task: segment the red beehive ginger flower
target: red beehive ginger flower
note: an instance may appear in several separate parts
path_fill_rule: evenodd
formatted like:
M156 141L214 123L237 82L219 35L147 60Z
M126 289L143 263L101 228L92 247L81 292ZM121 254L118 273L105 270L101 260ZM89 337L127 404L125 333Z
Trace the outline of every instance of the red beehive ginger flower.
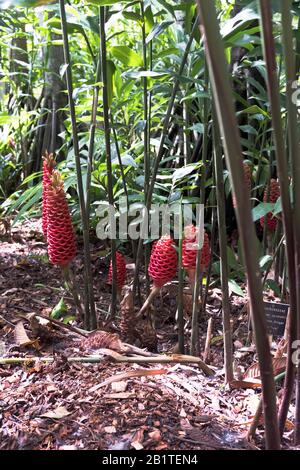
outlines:
M177 271L177 254L174 245L174 240L169 235L165 235L153 243L148 270L149 275L153 281L153 286L149 295L144 304L137 315L137 318L149 309L153 298L160 290L162 286L173 279Z
M243 163L244 178L245 184L249 191L251 190L252 180L252 171L251 166L246 163ZM234 195L233 196L233 206L236 210L237 205L237 201Z
M264 202L276 203L276 202L280 196L280 186L278 181L274 179L270 179L269 187L265 189L263 201ZM277 221L276 217L273 216L272 212L267 213L267 228L270 232L275 231L277 225ZM261 217L260 222L261 226L264 227L265 221L265 217Z
M54 170L50 179L50 183L47 190L47 230L48 252L50 261L54 264L66 268L76 255L76 245L75 236L67 202L64 190L63 182L58 171Z
M177 268L177 254L175 249L173 245L174 243L173 239L170 236L166 235L160 238L154 245L152 249L148 270L149 274L152 279L154 283L154 288L161 288L165 284L173 279L176 274Z
M46 150L43 160L43 166L42 189L42 230L45 238L47 241L47 224L48 226L47 217L47 193L48 187L50 183L50 179L56 164L55 159L52 153L50 155Z
M117 290L120 292L125 284L126 280L126 263L123 254L117 251L116 254L117 275L116 283L117 287ZM113 269L112 266L112 259L110 262L108 277L108 284L112 284Z
M198 249L197 248L197 233L198 229L193 225L190 225L184 228L185 237L182 243L182 264L186 271L187 271L191 281L194 281L196 268L197 256ZM203 245L201 249L201 272L209 265L211 255L210 250L210 245L209 236L205 230L204 235Z

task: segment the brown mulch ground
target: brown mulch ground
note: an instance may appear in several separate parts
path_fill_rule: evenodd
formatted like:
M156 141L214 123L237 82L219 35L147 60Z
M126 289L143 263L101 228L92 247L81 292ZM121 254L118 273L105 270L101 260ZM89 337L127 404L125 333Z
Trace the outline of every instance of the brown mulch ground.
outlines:
M48 263L45 247L38 222L26 222L12 230L12 236L0 235L0 357L55 356L52 364L32 363L0 366L0 449L154 449L251 449L263 445L261 427L256 443L247 443L245 436L260 398L260 390L248 389L227 390L224 386L221 331L221 291L217 289L211 290L206 314L201 323L201 346L204 342L208 316L212 316L214 320L214 343L211 349L211 363L217 372L214 378L207 378L196 366L184 365L159 365L115 364L106 359L98 364L68 364L65 357L82 355L79 342L80 338L72 333L54 328L52 336L40 338L41 349L36 350L32 347L20 348L15 342L14 332L19 313L38 312L48 315L63 295L71 314L75 312L71 297L65 292L59 270ZM253 363L253 350L245 347L247 332L246 314L243 299L235 298L233 309L233 325L237 364L236 371L243 370ZM158 327L159 351L167 351L174 346L174 317L176 301L169 292L165 292L157 307L160 311L160 323ZM95 244L92 248L94 264L96 303L99 315L108 310L110 294L105 281L108 261L102 254L100 245ZM144 369L153 371L153 375L138 377L126 376L127 372ZM126 374L120 379L93 391L95 386L120 373ZM81 259L76 260L76 271L80 279L81 269ZM30 326L25 320L24 326L29 338L31 334ZM288 445L292 429L286 431L286 441Z

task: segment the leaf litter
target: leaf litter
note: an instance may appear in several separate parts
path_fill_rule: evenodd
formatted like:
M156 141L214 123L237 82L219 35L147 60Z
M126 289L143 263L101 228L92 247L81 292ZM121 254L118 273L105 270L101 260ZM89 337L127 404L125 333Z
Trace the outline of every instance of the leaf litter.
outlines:
M215 333L211 343L211 365L216 373L213 377L207 377L195 364L157 364L115 363L108 359L98 363L68 363L67 357L81 355L82 341L70 331L62 330L50 322L39 329L40 336L37 342L30 325L18 317L18 313L34 313L49 316L63 295L70 315L75 312L71 298L65 293L56 268L47 263L45 245L39 238L40 228L37 222L31 221L13 228L12 241L1 240L0 265L0 343L1 357L27 360L22 364L0 365L0 449L107 449L111 450L140 449L252 449L261 446L262 427L258 429L256 444L247 442L246 435L260 399L259 370L253 359L254 350L246 346L246 311L244 298L234 298L232 309L234 336L237 349L235 359L239 362L236 370L240 372L233 389L224 388L221 322L221 291L214 288L210 293L206 319L200 332L204 347L207 319L214 316ZM161 352L165 353L174 349L174 317L170 318L177 304L170 290L167 295L163 292L160 300L164 305L163 317L158 330ZM108 310L110 295L104 279L107 267L95 262L96 302L104 310ZM53 356L53 362L30 361L31 355L43 357ZM285 435L288 443L293 423L289 421ZM283 361L279 358L276 363L277 371L282 370ZM79 258L76 267L79 276L82 271L82 265ZM120 344L115 336L116 351L120 351ZM92 250L99 251L99 239Z

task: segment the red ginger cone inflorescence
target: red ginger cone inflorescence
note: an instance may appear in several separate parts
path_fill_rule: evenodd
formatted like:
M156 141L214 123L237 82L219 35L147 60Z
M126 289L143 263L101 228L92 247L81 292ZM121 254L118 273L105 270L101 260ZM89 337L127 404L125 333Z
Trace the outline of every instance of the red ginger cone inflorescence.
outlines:
M116 254L117 275L116 283L118 291L122 291L121 290L125 284L126 280L126 263L123 254L117 251ZM108 284L112 284L113 269L112 266L112 259L110 262L108 277Z
M47 235L49 259L53 264L61 266L63 268L67 267L74 258L76 254L76 245L75 236L67 202L62 179L58 171L54 170L50 179L50 183L47 190Z
M182 264L185 269L188 273L191 280L194 280L196 267L198 249L197 248L197 233L198 229L193 225L189 225L184 228L185 237L182 243ZM210 250L210 245L209 236L205 230L204 235L203 245L201 249L201 272L209 265L211 255Z
M154 283L154 288L161 288L165 284L173 279L176 274L177 270L177 255L172 237L166 235L161 237L158 241L154 243L151 254L150 261L148 269L149 274L152 279Z
M244 178L245 184L249 191L251 190L252 182L252 170L250 165L246 163L243 163ZM233 203L233 207L236 208L237 206L237 202L235 197L233 194L233 200L232 198Z
M276 203L276 202L280 196L280 186L278 181L274 179L271 179L268 187L265 189L263 201L264 202ZM277 221L276 217L273 217L273 215L270 211L267 215L267 228L270 232L275 231L277 225ZM264 227L265 221L265 217L261 217L260 222L261 226Z
M43 166L42 189L42 230L45 238L47 241L47 228L48 224L47 215L47 193L50 182L50 179L56 164L54 155L51 153L50 155L46 150L43 160Z

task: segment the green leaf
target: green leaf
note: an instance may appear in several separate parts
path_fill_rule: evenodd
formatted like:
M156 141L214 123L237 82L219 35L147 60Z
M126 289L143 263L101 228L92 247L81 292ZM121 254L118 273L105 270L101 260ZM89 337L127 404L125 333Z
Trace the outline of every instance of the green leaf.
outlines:
M197 164L193 164L187 165L183 167L176 169L173 174L172 177L173 182L177 181L183 178L191 173L200 166L198 162Z
M273 259L272 256L268 255L266 255L262 257L259 262L259 265L262 270L266 269L270 263L271 263Z
M267 287L272 290L279 298L281 295L281 291L279 285L272 279L267 279L265 285Z
M117 3L129 3L133 1L131 0L121 0L118 2L117 2L114 0L86 0L86 3L91 4L97 5L100 6L112 6L116 4Z
M282 212L282 202L281 197L279 197L274 206L273 213L275 215Z
M146 34L149 34L154 25L154 20L152 10L150 4L145 10L144 14L145 24L145 30Z
M189 130L192 130L202 134L204 133L204 125L201 123L195 123L197 124L193 124L190 128L189 126Z
M138 67L143 65L143 61L142 57L130 48L127 46L112 46L111 51L112 55L126 66L132 67L137 66L139 66Z
M168 74L167 72L163 72L147 71L131 71L129 72L124 72L122 75L127 78L137 79L142 77L155 78L159 78L167 76Z
M66 324L70 323L72 321L76 320L76 317L72 315L68 315L63 319L63 323Z
M259 114L265 117L265 118L269 118L269 114L264 110L258 106L257 105L253 105L249 107L248 107L237 113L239 115L244 113L249 114Z
M228 264L231 269L235 270L239 270L241 267L241 266L236 258L236 256L233 250L230 246L227 246L227 254Z
M5 112L0 112L0 125L10 124L14 119L15 121L16 117Z
M66 315L67 311L67 307L64 301L64 298L61 298L60 300L52 310L51 314L50 315L51 318L57 319Z
M231 279L228 280L229 295L232 295L230 294L234 293L239 296L244 297L244 293L240 286L239 286L235 280Z
M10 6L20 6L25 8L34 7L40 7L38 6L49 4L54 2L54 0L0 0L0 9L6 9Z
M262 217L263 217L268 213L273 211L274 207L274 203L266 203L262 202L252 209L252 216L253 222L257 221L258 220Z
M129 20L136 21L140 23L142 22L142 18L139 14L135 12L131 12L123 11L122 14L123 17Z
M167 28L172 24L174 23L174 21L166 20L158 24L154 25L154 26L146 38L146 44L147 44L160 34Z
M256 135L259 133L257 131L253 126L249 125L243 125L239 126L239 127L242 132L245 132L249 134Z
M109 60L107 60L107 85L108 97L108 101L109 107L111 106L113 98L114 92L114 77L116 69L115 65L114 65L113 61Z

